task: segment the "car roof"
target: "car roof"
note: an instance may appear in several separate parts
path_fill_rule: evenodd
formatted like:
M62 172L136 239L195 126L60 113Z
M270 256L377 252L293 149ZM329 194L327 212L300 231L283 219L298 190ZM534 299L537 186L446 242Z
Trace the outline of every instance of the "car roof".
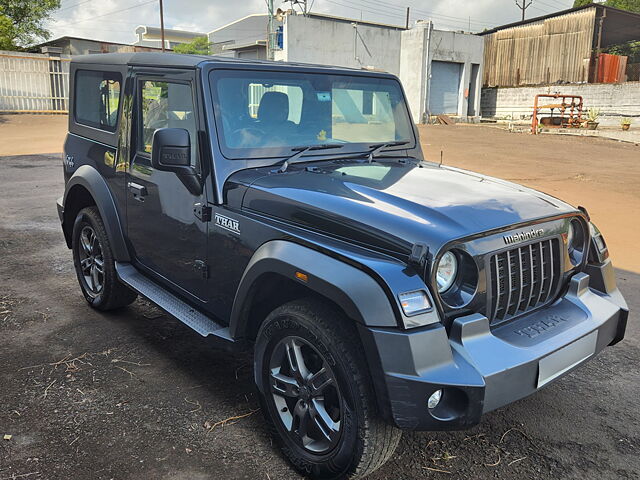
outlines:
M306 63L234 58L230 57L182 54L154 52L135 52L131 53L115 53L80 55L72 58L72 64L115 65L130 65L143 66L166 67L196 68L206 63L216 66L229 66L234 65L255 66L263 68L277 66L281 67L285 66L329 70L333 72L340 71L367 73L382 75L389 74L378 70L360 69Z

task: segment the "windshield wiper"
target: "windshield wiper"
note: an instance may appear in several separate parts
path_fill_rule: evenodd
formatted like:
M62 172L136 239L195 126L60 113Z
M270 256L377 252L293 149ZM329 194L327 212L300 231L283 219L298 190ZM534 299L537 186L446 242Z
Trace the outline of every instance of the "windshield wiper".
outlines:
M405 145L409 143L409 141L396 141L394 142L390 142L371 145L369 148L371 149L368 154L368 163L371 163L376 155L377 155L383 150L388 147Z
M344 146L341 144L318 144L320 145L301 146L292 148L292 152L293 151L297 152L292 155L284 160L281 167L278 171L279 173L283 173L287 170L288 166L294 163L301 157L306 153L313 150L320 150L341 148Z

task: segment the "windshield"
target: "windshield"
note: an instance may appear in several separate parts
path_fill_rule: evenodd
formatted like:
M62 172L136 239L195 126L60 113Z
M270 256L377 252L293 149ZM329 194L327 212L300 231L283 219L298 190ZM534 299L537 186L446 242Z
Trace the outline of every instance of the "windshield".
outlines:
M409 143L402 148L411 148L414 143L414 136L410 118L399 83L395 79L359 76L316 74L297 72L281 72L216 70L211 73L212 92L216 106L215 110L218 138L224 155L229 158L259 158L290 155L293 147L332 144L344 145L340 152L364 152L369 150L371 144L404 141Z

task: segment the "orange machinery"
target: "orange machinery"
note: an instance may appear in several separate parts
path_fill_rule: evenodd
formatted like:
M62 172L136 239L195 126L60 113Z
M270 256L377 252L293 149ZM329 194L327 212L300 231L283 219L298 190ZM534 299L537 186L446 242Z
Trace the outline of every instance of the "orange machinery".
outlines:
M533 114L532 119L532 133L537 135L539 123L549 128L580 128L582 121L583 100L581 96L564 94L540 94L535 97ZM540 105L538 100L546 98L554 99L556 103ZM550 116L540 117L540 110L550 110ZM554 116L554 110L558 110L558 115Z

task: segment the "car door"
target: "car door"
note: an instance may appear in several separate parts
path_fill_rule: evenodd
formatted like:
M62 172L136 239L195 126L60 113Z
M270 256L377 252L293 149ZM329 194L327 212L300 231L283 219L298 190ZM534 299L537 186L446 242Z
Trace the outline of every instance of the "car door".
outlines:
M189 132L191 145L191 166L202 172L202 166L198 151L198 120L194 91L195 87L194 72L165 72L146 70L135 75L135 102L131 143L132 157L127 175L127 226L128 238L133 249L136 263L142 270L171 286L178 287L185 294L205 299L206 271L207 223L194 215L194 205L206 205L205 189L200 193L190 191L175 173L152 169L151 156L153 134L159 128L183 128Z

